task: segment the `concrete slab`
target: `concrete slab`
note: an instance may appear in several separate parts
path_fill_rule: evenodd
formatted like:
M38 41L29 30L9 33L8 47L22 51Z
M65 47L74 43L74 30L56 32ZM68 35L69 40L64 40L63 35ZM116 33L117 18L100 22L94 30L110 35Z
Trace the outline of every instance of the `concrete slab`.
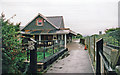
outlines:
M68 52L70 55L60 60L56 60L58 61L56 62L52 65L53 66L49 68L46 73L93 73L93 72L90 60L89 59L88 51L86 49L85 51L83 45L79 44L79 40L75 40L71 43L67 44L67 49L68 47L69 52Z

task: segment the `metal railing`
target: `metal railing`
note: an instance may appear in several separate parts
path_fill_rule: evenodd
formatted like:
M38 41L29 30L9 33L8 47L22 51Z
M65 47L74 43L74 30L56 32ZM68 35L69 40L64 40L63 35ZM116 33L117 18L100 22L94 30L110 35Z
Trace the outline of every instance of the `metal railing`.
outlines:
M30 38L28 38L28 43L24 43L24 44L26 47L26 58L28 63L30 61L29 65L28 64L27 69L28 67L29 66L30 69L30 73L34 73L32 74L37 73L37 63L41 63L41 61L46 61L46 59L51 59L52 56L54 56L54 54L58 52L58 53L63 50L65 49L64 44L64 40L50 40L36 41L34 39Z
M37 48L37 55L38 57L37 58L38 62L45 59L50 56L63 49L64 49L64 41L62 40L57 40L51 41L45 40L43 41L38 41ZM41 44L42 42L42 46Z
M37 43L36 42L37 52L37 62L40 62L42 60L46 59L46 58L51 56L61 50L64 49L64 40L45 40L41 41L36 41ZM27 51L25 51L26 53L26 58L28 62L30 59L30 50L28 48L28 43L24 43L25 49L23 49Z

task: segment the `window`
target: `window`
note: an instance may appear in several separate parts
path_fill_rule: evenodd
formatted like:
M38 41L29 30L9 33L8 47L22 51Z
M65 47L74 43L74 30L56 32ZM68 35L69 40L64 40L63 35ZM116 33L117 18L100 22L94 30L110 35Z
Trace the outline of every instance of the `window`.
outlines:
M36 25L41 26L43 26L43 19L39 18L37 19L36 20Z

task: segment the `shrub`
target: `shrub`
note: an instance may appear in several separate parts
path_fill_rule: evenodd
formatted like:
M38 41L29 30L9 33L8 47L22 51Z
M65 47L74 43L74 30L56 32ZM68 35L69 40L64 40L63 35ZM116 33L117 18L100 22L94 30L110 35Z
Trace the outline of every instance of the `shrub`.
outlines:
M23 68L22 63L23 65L23 61L25 58L24 59L25 54L23 53L20 44L21 46L20 40L19 42L20 37L18 37L19 35L19 27L20 23L15 25L7 20L5 19L5 15L3 14L2 13L0 18L1 20L2 29L1 27L2 33L2 73L21 73L20 69Z

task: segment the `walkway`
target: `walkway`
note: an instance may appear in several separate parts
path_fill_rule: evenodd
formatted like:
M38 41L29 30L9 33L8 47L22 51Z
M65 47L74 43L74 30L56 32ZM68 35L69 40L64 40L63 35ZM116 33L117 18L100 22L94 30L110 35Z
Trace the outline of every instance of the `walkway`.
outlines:
M79 40L75 40L71 43L67 44L67 47L69 51L68 54L69 52L69 56L66 57L60 60L58 60L52 65L53 66L49 68L47 72L48 73L93 73L93 72L89 58L88 51L83 49L85 48L83 46L79 44Z

